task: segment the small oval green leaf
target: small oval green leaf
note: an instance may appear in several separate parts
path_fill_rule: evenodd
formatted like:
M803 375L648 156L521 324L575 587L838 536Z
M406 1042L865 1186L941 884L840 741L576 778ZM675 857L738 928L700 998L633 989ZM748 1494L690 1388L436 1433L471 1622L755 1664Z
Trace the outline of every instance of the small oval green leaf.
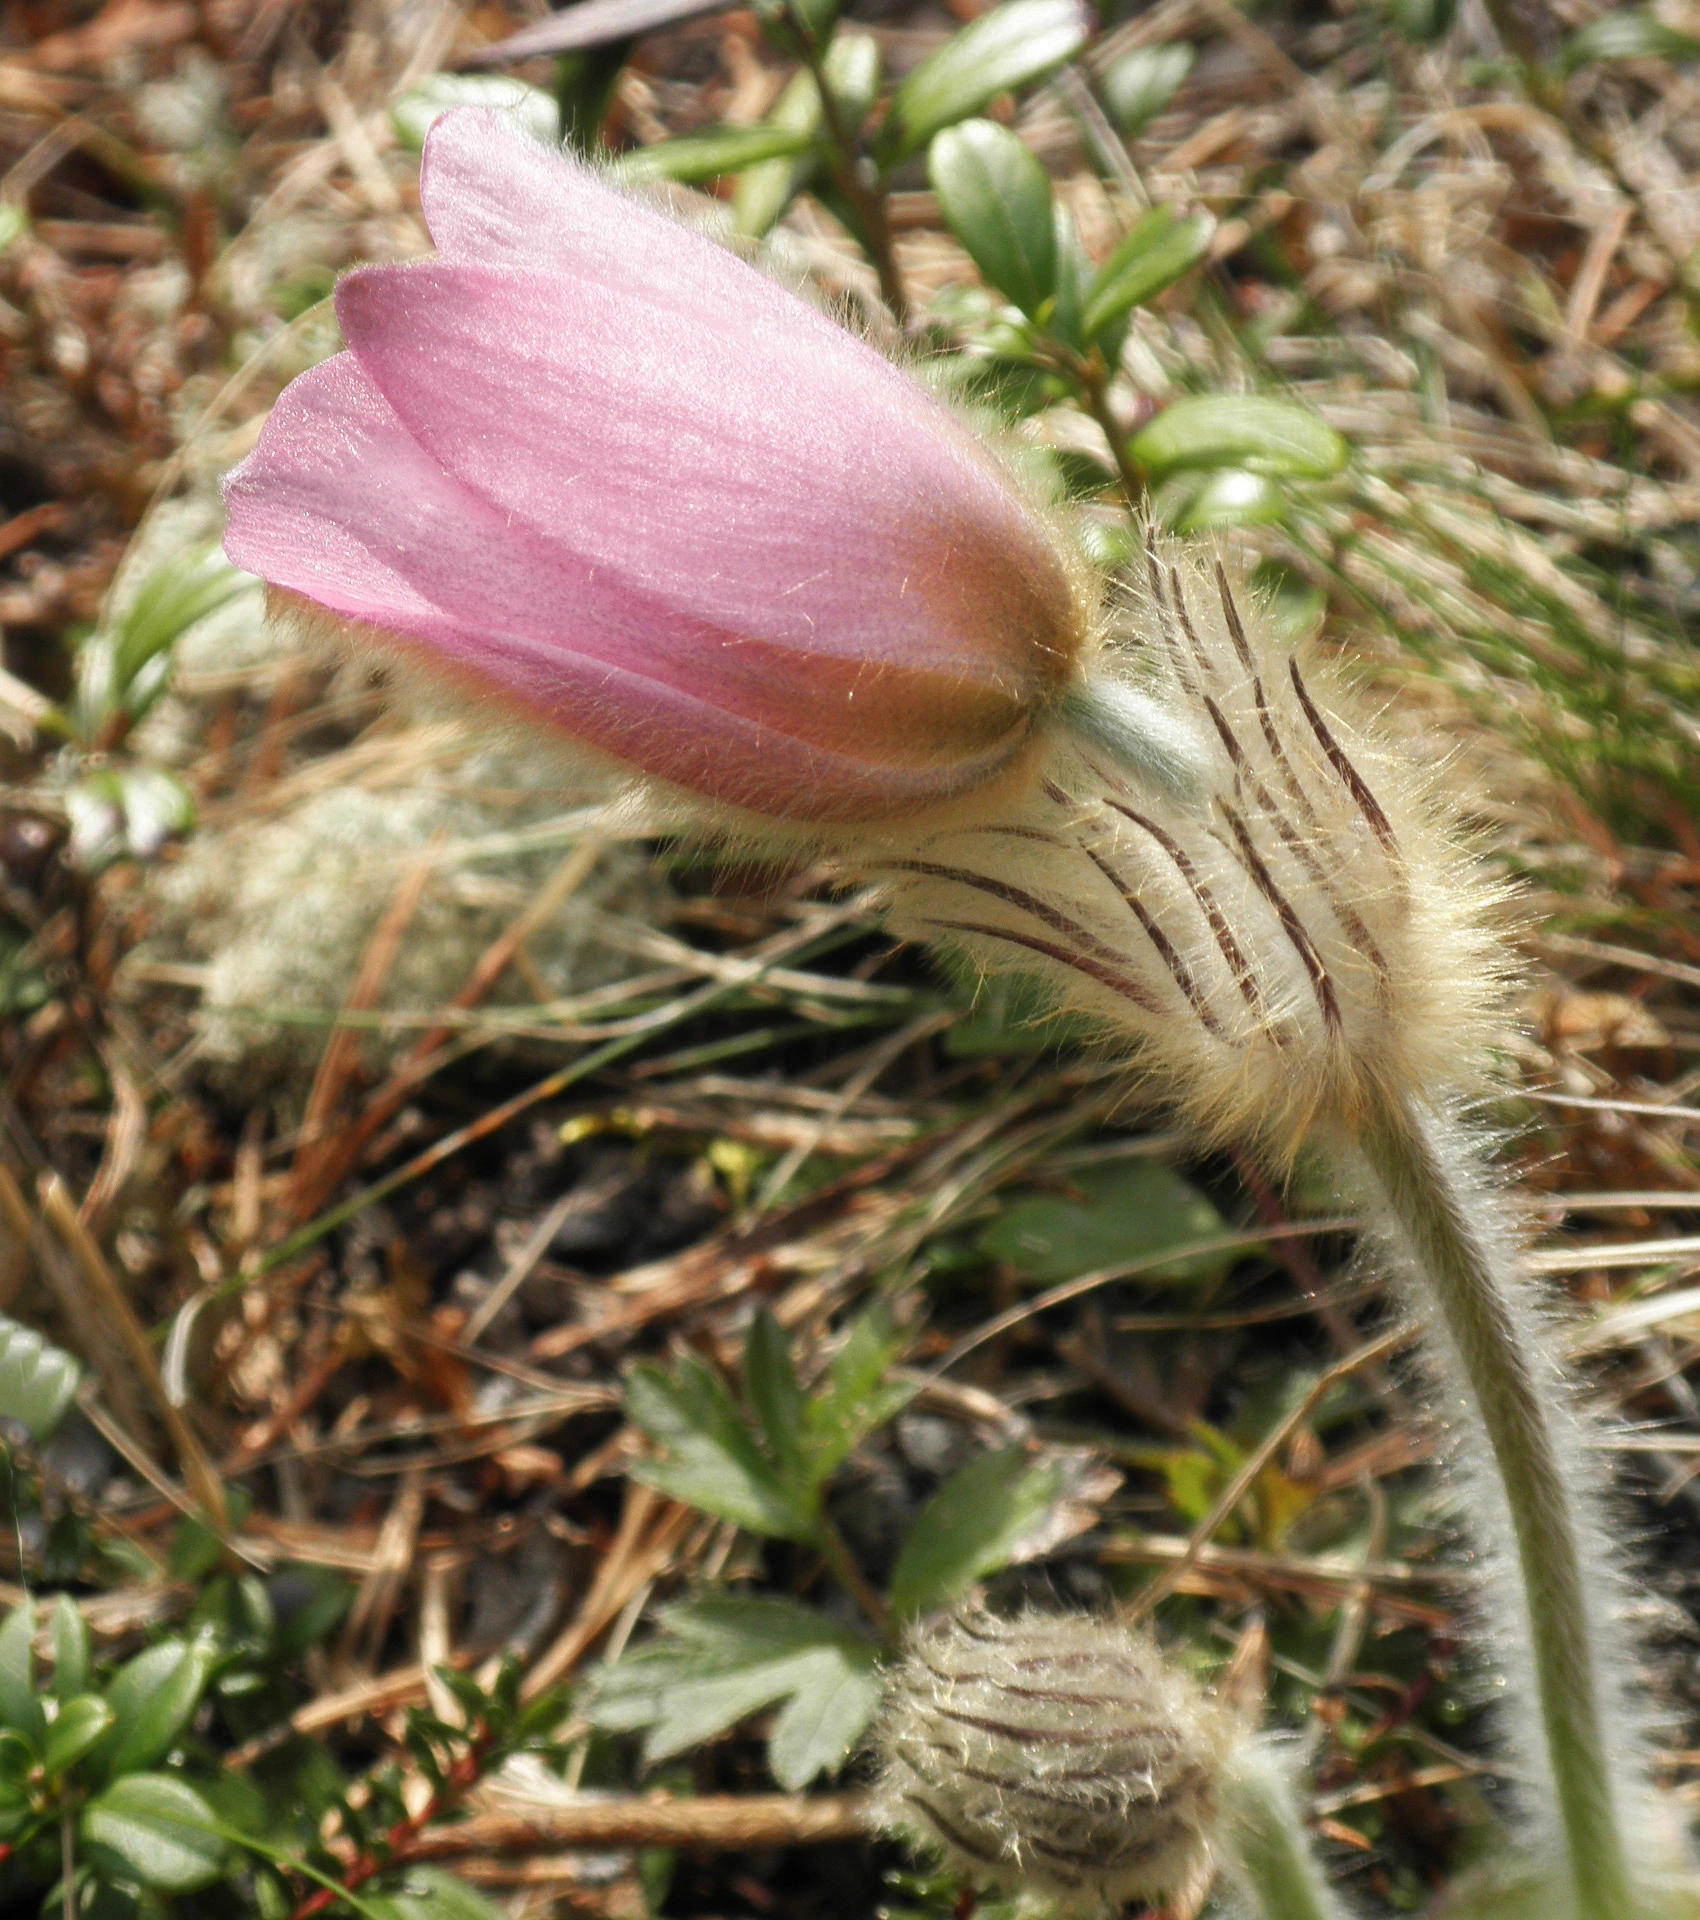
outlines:
M0 1419L15 1420L28 1428L38 1444L50 1439L65 1417L82 1378L78 1361L31 1329L0 1314Z
M1350 455L1346 441L1309 409L1292 402L1260 395L1213 394L1182 398L1157 415L1129 444L1134 459L1156 478L1184 468L1238 466L1259 474L1322 479L1339 471Z
M27 1598L0 1625L0 1726L15 1730L39 1753L45 1733L45 1714L36 1688L33 1641L36 1625L35 1603Z
M1138 48L1109 65L1098 81L1099 94L1110 117L1124 137L1133 138L1164 109L1188 78L1196 59L1196 49L1187 42Z
M202 1797L181 1780L157 1774L135 1773L121 1778L83 1809L79 1837L92 1858L116 1876L162 1892L186 1892L210 1885L222 1872L228 1847L215 1829L215 1817Z
M1018 135L985 119L970 119L937 135L928 151L929 176L945 220L986 281L1032 318L1055 291L1056 245L1051 182L1044 168Z
M1088 340L1097 337L1132 308L1144 304L1183 276L1206 257L1217 223L1205 212L1180 217L1165 205L1143 216L1103 265L1087 291L1082 326Z
M113 1724L113 1711L104 1700L94 1695L84 1694L65 1701L48 1731L42 1763L49 1777L56 1778L66 1772L89 1752Z
M58 1699L65 1701L84 1693L87 1687L91 1658L89 1631L81 1609L73 1597L62 1593L56 1599L51 1626L51 1635L54 1657L53 1692Z
M979 113L998 94L1018 90L1043 77L1083 49L1092 31L1093 16L1081 0L1007 0L961 30L922 62L895 91L881 141L882 157L888 165L919 150L939 131Z
M1270 524L1284 516L1287 499L1277 480L1242 468L1228 467L1209 471L1192 487L1181 485L1177 497L1159 502L1161 516L1174 532L1186 535L1225 527Z
M1654 59L1681 62L1700 56L1700 40L1663 23L1651 13L1640 9L1618 9L1604 13L1569 36L1562 49L1561 64L1567 74L1588 63L1644 59Z
M142 1652L125 1665L108 1686L105 1697L117 1723L99 1755L107 1779L151 1767L171 1750L191 1721L202 1699L213 1663L212 1651L202 1643L173 1639Z
M814 131L769 122L746 128L730 127L660 142L620 156L612 170L620 180L631 183L671 180L684 183L697 183L740 172L759 163L799 155L814 145Z

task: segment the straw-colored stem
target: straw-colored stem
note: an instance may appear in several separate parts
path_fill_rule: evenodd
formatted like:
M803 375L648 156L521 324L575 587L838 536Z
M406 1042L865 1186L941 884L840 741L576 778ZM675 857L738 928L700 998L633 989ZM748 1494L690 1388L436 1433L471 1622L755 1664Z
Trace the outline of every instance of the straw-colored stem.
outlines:
M1589 1920L1628 1920L1638 1910L1621 1806L1623 1745L1608 1738L1605 1637L1611 1630L1586 1566L1590 1550L1599 1552L1589 1491L1577 1483L1583 1450L1572 1443L1565 1382L1537 1314L1525 1302L1516 1244L1470 1142L1421 1102L1387 1100L1361 1133L1369 1202L1384 1215L1412 1286L1438 1314L1444 1336L1435 1342L1450 1392L1465 1403L1488 1446L1515 1552L1503 1595L1500 1628L1526 1660L1561 1850L1568 1862L1577 1913Z

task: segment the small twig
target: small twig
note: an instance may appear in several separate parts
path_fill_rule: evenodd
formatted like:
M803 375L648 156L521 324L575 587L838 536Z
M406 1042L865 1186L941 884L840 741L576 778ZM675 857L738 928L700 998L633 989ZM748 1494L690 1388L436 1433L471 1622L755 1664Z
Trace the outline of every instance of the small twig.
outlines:
M541 1847L604 1849L655 1847L725 1851L829 1843L859 1838L875 1828L865 1800L857 1795L785 1796L706 1796L688 1799L639 1798L589 1799L578 1805L530 1806L522 1813L481 1813L438 1833L426 1833L409 1857L417 1861L536 1850Z

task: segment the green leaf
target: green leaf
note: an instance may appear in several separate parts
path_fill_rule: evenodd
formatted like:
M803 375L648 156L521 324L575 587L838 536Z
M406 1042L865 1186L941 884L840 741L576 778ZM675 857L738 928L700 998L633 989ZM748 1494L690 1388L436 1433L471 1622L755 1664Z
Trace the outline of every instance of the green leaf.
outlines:
M1645 59L1681 62L1700 56L1700 40L1667 25L1645 10L1621 8L1606 12L1567 37L1559 59L1563 72L1570 73L1587 63Z
M116 1876L164 1892L188 1892L208 1885L219 1877L226 1860L226 1842L215 1830L215 1817L200 1795L180 1780L159 1774L135 1773L120 1779L84 1808L80 1824L80 1840L94 1860Z
M367 1897L373 1908L394 1913L398 1920L506 1920L505 1910L466 1882L447 1870L428 1865L409 1868L399 1882L390 1886L383 1894Z
M1387 0L1387 13L1394 26L1406 39L1418 44L1428 44L1443 38L1451 29L1457 17L1457 0Z
M939 131L976 115L997 95L1026 87L1081 51L1092 33L1092 14L1079 0L1007 0L961 30L929 56L896 88L880 143L882 159L889 165L922 148Z
M0 258L4 255L30 231L30 221L27 207L16 200L0 201Z
M102 1699L88 1693L64 1701L48 1733L42 1763L49 1777L55 1778L69 1770L93 1748L113 1724L112 1708Z
M105 1698L117 1722L98 1756L107 1779L144 1770L163 1758L177 1743L199 1707L214 1664L214 1654L207 1642L170 1639L137 1655L122 1667L106 1689Z
M254 584L252 578L231 565L216 546L181 553L157 566L144 581L110 637L112 690L132 720L144 714L164 689L170 672L170 651L185 632ZM99 645L99 639L86 644L78 661Z
M1037 1283L1050 1284L1093 1272L1138 1264L1174 1250L1175 1256L1139 1276L1151 1283L1215 1278L1244 1255L1231 1253L1185 1257L1188 1245L1226 1233L1226 1224L1211 1203L1165 1164L1144 1159L1117 1161L1083 1170L1071 1180L1078 1197L1039 1195L1013 1201L979 1236L978 1246L987 1257L1009 1263Z
M1187 42L1177 42L1136 49L1111 64L1098 80L1098 90L1110 118L1125 138L1133 138L1165 108L1189 76L1196 59L1196 49Z
M0 1725L14 1729L39 1753L45 1736L46 1719L36 1685L33 1640L36 1629L36 1610L33 1600L27 1598L0 1623Z
M1178 483L1172 498L1167 490L1159 503L1159 517L1176 533L1189 534L1221 527L1268 524L1282 519L1287 507L1287 497L1278 482L1268 476L1232 466L1208 471L1192 484Z
M1211 394L1180 399L1159 413L1129 444L1134 459L1156 478L1186 467L1237 466L1273 476L1322 478L1341 470L1350 455L1347 443L1310 410L1292 402L1260 395Z
M686 1356L671 1379L653 1368L637 1367L627 1379L627 1416L667 1452L667 1459L642 1463L633 1476L663 1492L758 1533L799 1540L812 1537L813 1517L795 1502L772 1461L764 1455L720 1380L696 1356Z
M787 1702L775 1723L770 1761L776 1780L793 1790L842 1762L871 1717L877 1698L874 1649L810 1608L784 1599L718 1595L666 1609L658 1639L596 1675L584 1710L595 1723L611 1730L646 1730L645 1759L658 1761L715 1737L748 1716L781 1701Z
M91 1664L90 1639L86 1621L75 1599L68 1594L60 1594L56 1599L51 1626L51 1636L54 1656L53 1693L62 1702L81 1695L86 1691Z
M917 1516L894 1568L888 1599L895 1615L910 1618L954 1600L976 1580L1008 1563L1023 1537L1044 1517L1062 1490L1063 1468L1055 1461L1033 1466L1024 1448L1018 1445L975 1457L943 1484Z
M804 1416L804 1446L811 1484L822 1486L862 1440L904 1407L918 1388L912 1383L886 1381L884 1375L907 1343L907 1337L896 1330L884 1308L877 1305L851 1325L832 1363L825 1390L810 1401Z
M488 108L509 112L530 135L550 145L561 140L560 111L550 94L505 75L438 72L397 98L390 107L390 123L400 145L416 153L422 151L428 129L446 112L461 105Z
M30 1328L0 1314L0 1419L16 1421L29 1429L37 1444L45 1443L57 1431L76 1394L83 1373L78 1362Z
M785 1478L797 1488L803 1484L803 1456L802 1429L806 1400L791 1360L788 1337L765 1305L753 1317L744 1355L745 1391L768 1447L781 1466Z
M620 156L611 169L617 179L630 183L670 180L693 184L740 172L759 163L800 154L813 146L815 134L772 121L750 127L730 127L660 142Z
M1217 223L1205 213L1179 218L1170 207L1161 206L1142 217L1102 267L1086 292L1082 324L1084 335L1092 340L1137 305L1142 305L1186 274L1206 256Z
M946 222L986 279L1032 319L1054 292L1056 257L1052 187L1046 170L1017 135L987 120L973 118L938 135L929 148L928 173Z

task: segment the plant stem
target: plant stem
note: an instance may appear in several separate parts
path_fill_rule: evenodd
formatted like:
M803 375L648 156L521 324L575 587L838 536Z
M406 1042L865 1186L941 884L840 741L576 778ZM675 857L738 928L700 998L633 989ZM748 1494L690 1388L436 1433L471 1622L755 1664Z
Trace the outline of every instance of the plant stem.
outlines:
M1245 1741L1230 1758L1225 1786L1227 1844L1242 1884L1262 1920L1343 1920L1343 1911L1316 1860L1284 1766L1263 1740Z
M1079 388L1087 410L1106 436L1130 511L1138 512L1148 496L1146 477L1129 453L1130 434L1116 418L1108 398L1109 377L1106 372L1086 362L1078 362L1069 369Z
M1363 1127L1360 1138L1370 1198L1389 1221L1413 1283L1439 1313L1446 1337L1436 1342L1448 1387L1468 1404L1486 1440L1498 1486L1483 1489L1487 1505L1500 1508L1516 1548L1505 1628L1527 1655L1549 1779L1578 1912L1589 1920L1629 1920L1637 1908L1616 1778L1624 1771L1624 1747L1606 1737L1608 1697L1601 1640L1608 1627L1586 1574L1587 1557L1603 1558L1588 1495L1576 1484L1579 1459L1562 1376L1536 1314L1527 1304L1516 1248L1473 1142L1416 1099L1389 1097Z
M883 1639L888 1631L890 1616L887 1604L862 1571L834 1523L823 1512L818 1518L815 1545L827 1567L854 1598Z

